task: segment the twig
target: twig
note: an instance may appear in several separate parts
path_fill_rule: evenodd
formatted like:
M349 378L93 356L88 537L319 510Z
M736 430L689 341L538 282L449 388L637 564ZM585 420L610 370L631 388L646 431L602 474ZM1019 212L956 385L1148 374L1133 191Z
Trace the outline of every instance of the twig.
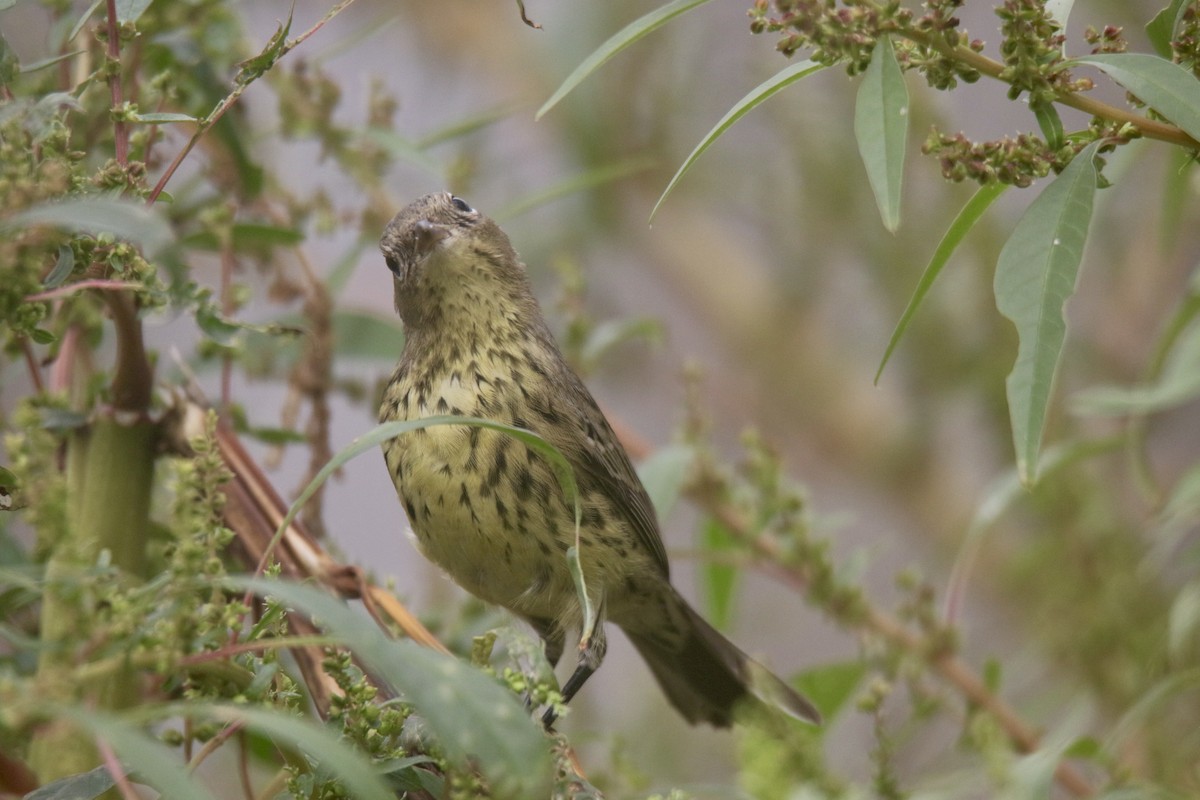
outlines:
M34 354L30 340L26 337L20 337L20 344L36 393L40 395L44 393L44 386L40 367Z
M246 89L256 80L256 76L237 85L199 124L196 131L172 161L147 197L146 204L150 205L155 202L180 165L202 137L237 101ZM284 43L272 64L277 63L289 52L317 32L335 16L351 4L355 0L341 0L320 20L302 34ZM111 5L116 0L107 0Z
M110 745L98 736L95 742L99 753L102 757L104 764L120 791L125 800L140 800L140 796L133 787L120 762Z
M107 58L114 62L120 62L119 28L117 15L116 0L106 0ZM128 123L119 117L114 122L115 157L121 168L128 167L129 141ZM119 69L110 69L108 79L113 110L119 110L123 102L123 96L121 84L121 73Z

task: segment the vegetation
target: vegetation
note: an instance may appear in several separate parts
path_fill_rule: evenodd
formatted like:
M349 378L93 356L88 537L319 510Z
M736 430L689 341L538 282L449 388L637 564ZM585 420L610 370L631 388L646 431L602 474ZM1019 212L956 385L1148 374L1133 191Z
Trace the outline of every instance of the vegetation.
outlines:
M1200 465L1196 422L1200 345L1194 152L1200 148L1200 5L1075 9L1062 0L1005 0L986 13L954 1L756 0L746 22L703 0L676 0L650 10L630 2L403 7L345 0L313 12L279 3L272 29L255 9L219 0L98 0L85 10L63 0L0 1L0 796L137 797L141 783L170 798L613 797L1185 797L1200 794ZM531 637L465 599L421 608L416 581L393 590L337 553L351 528L366 528L379 552L407 546L377 521L399 505L366 489L379 442L408 428L371 427L375 397L404 336L381 298L386 278L371 248L391 213L422 190L447 186L505 224L554 307L563 342L601 390L679 551L680 524L693 530L698 590L713 622L771 640L830 721L820 730L753 712L720 747L734 769L714 775L700 739L673 735L662 702L638 719L634 687L590 701L621 709L630 728L605 732L580 696L558 734L545 734L521 702L556 703L556 683ZM287 504L261 465L282 455L303 489ZM677 434L638 438L671 419ZM907 134L927 129L919 157Z

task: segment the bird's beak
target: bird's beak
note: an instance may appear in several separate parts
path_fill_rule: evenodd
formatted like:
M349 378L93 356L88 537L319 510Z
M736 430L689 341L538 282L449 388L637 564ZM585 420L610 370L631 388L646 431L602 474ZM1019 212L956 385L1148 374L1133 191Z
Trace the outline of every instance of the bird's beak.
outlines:
M427 258L437 245L449 236L449 232L446 228L437 225L427 220L421 220L416 223L416 236L415 247L419 260Z

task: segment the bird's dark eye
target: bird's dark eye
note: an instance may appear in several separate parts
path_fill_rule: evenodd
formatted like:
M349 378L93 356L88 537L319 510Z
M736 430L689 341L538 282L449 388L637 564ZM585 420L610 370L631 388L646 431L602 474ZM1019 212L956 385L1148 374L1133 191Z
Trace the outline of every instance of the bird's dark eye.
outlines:
M459 197L452 195L450 199L453 206L460 211L466 213L472 213L474 210L469 204Z
M385 261L388 268L391 272L397 276L400 275L399 263L395 257L391 255L385 255Z

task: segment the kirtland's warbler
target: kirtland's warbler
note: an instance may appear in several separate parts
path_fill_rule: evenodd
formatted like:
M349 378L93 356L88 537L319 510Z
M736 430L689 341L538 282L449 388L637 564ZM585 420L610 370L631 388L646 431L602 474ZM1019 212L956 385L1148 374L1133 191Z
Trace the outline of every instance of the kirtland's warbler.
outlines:
M646 661L671 703L690 721L729 727L736 703L753 696L799 718L817 723L819 715L811 703L745 654L699 616L670 584L667 560L653 506L626 453L588 389L568 365L545 322L520 259L500 226L456 196L439 192L421 197L396 215L384 232L380 246L394 279L395 305L407 332L402 355L383 397L380 421L409 420L441 415L481 417L532 431L558 449L573 468L582 509L579 558L595 617L587 627L568 565L567 550L575 543L574 508L547 460L509 434L476 426L436 425L400 436L383 445L384 456L421 551L470 593L508 609L532 625L544 641L547 659L557 664L569 631L593 628L581 644L578 665L561 692L567 702L604 660L604 618L620 625Z

